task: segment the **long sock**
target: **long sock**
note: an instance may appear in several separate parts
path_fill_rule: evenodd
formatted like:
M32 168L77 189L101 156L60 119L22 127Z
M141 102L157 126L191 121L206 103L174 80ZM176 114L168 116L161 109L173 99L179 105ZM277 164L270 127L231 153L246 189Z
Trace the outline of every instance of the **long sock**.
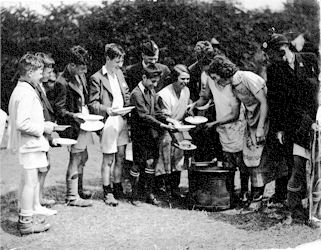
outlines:
M103 188L104 196L107 196L108 193L112 193L112 189L110 185L107 186L103 185Z

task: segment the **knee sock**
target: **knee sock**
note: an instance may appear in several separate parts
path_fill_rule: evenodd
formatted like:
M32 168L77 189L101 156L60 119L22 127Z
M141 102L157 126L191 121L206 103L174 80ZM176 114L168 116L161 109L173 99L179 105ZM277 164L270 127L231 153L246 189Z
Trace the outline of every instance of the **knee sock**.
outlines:
M103 187L104 196L107 196L108 193L112 193L112 189L110 185L105 186L104 184Z

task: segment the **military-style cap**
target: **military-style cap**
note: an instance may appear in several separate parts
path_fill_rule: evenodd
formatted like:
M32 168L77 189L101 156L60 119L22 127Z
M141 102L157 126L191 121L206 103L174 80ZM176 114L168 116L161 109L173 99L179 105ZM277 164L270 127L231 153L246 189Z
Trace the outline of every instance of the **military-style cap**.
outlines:
M154 56L159 49L156 43L152 40L150 40L143 42L141 45L141 52L146 55L149 56Z
M282 45L285 44L289 44L289 42L287 38L283 34L273 33L268 41L263 43L262 48L263 46L263 50L273 49L277 49L278 48Z

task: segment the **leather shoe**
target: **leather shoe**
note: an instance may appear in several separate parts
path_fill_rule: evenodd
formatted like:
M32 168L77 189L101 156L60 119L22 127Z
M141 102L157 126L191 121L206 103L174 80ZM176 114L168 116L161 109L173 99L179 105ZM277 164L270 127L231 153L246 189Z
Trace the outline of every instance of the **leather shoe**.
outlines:
M80 192L79 191L79 196L83 199L90 199L92 197L92 193L91 192L86 190L87 191L84 190Z
M151 193L152 194L148 194L146 198L146 202L153 205L157 206L161 206L161 201L158 200L155 195Z

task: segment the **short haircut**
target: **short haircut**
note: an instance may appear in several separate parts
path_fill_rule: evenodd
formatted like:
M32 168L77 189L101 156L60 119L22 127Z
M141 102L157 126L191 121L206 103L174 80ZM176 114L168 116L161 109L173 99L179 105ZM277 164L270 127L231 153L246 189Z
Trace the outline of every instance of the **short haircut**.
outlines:
M209 74L213 74L213 73L218 75L221 77L226 79L231 77L238 71L238 67L227 58L228 57L221 56L217 55L219 56L215 56L211 63L207 72Z
M155 55L159 49L156 43L152 40L148 40L143 42L142 41L141 48L141 53L142 53L147 56L155 56Z
M69 51L69 63L73 63L76 65L86 65L89 63L90 59L90 57L88 51L83 48L82 46L78 45L77 46L73 46Z
M48 54L42 52L38 52L34 55L38 57L42 60L42 61L44 65L45 68L52 68L52 67L55 63L54 59Z
M27 53L21 57L18 63L18 71L20 76L24 76L26 75L28 71L35 71L39 69L44 67L43 61L38 57L33 54L29 53Z
M125 52L123 48L119 45L115 43L105 44L105 57L107 57L111 60L112 60L116 58L121 57L125 55Z
M190 74L189 69L188 71L188 67L182 64L179 64L175 65L171 71L170 82L171 83L176 82L178 78L181 73L185 73Z
M148 67L144 68L143 72L143 76L144 75L149 79L156 77L160 77L162 73L161 69L158 67L154 65L149 65Z

